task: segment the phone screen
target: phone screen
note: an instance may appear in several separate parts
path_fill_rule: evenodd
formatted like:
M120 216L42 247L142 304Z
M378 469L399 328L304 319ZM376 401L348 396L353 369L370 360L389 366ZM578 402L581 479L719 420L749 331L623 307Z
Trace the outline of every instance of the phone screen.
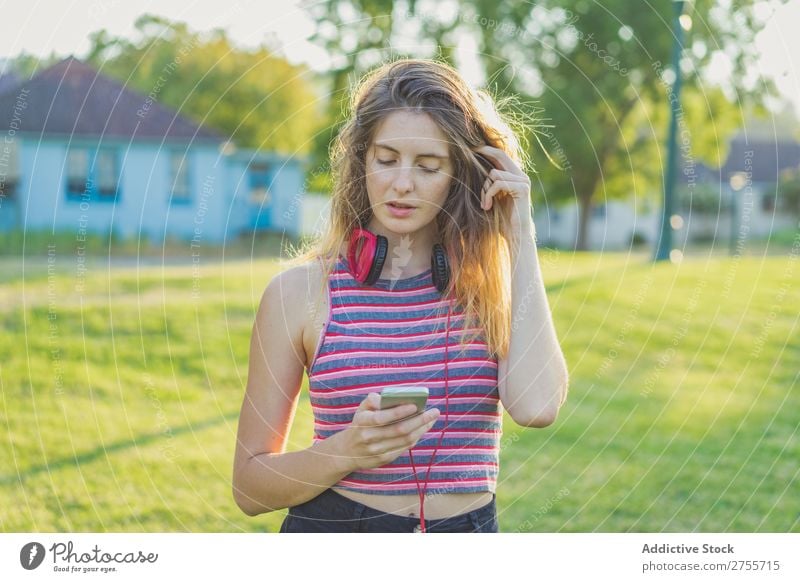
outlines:
M381 391L381 401L380 405L381 409L385 409L409 403L416 405L418 414L424 411L428 396L428 389L424 387L412 387L407 389L401 388L387 388Z

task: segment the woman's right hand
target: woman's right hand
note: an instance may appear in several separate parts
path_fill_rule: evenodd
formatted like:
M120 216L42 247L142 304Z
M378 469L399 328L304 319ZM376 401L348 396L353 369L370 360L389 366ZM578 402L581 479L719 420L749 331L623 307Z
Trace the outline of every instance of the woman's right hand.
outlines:
M354 471L378 467L391 462L416 444L419 439L433 427L440 414L439 408L431 408L420 414L415 414L416 406L412 404L399 405L385 410L380 410L380 394L373 392L365 397L357 409L350 426L329 438L336 437L340 442L338 453L348 458ZM415 415L404 420L398 420L412 414Z

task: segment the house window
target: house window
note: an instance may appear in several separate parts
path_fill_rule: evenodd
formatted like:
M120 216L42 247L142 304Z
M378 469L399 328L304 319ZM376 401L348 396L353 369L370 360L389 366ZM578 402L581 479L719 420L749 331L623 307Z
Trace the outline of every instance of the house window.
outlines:
M11 199L16 198L19 180L19 166L17 144L15 140L10 143L5 143L0 149L0 198Z
M119 168L116 151L109 148L102 148L95 150L87 148L70 148L67 157L67 178L66 191L68 199L108 201L114 201L118 198Z
M259 162L250 163L249 171L250 175L250 193L249 198L251 204L259 206L268 206L271 200L269 188L272 178L270 168L267 163Z
M67 167L67 193L68 197L80 197L86 192L91 190L91 185L89 182L89 165L88 161L89 157L88 150L84 149L72 149L68 152Z
M102 149L97 152L95 163L96 167L95 170L97 193L98 198L108 200L116 199L118 182L118 175L117 162L115 152L107 149Z
M188 166L187 152L172 152L170 155L170 169L171 199L171 203L187 203L191 202Z

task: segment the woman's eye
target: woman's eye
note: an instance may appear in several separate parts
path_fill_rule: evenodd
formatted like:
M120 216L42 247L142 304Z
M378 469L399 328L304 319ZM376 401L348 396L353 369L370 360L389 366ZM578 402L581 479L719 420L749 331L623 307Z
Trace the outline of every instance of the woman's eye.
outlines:
M428 168L424 166L419 166L421 169L427 173L436 173L440 170L436 169ZM394 160L377 160L378 163L382 165L388 165L392 164L396 161Z

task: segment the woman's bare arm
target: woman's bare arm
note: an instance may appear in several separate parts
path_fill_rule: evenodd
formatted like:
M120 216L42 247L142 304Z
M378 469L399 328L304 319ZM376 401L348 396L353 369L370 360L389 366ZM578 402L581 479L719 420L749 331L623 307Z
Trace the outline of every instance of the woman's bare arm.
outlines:
M503 404L516 423L522 426L541 428L553 424L567 396L569 379L566 363L558 341L544 286L535 239L535 226L530 219L518 239L511 242L513 275L512 280L512 323L511 340L507 357L499 361L498 369L499 389Z
M352 460L338 452L336 434L303 450L285 453L286 441L297 406L304 370L303 330L308 312L306 304L310 279L304 267L295 267L278 275L268 284L262 297L252 332L247 387L240 415L233 473L233 497L242 511L251 516L300 504L313 498L354 470Z

